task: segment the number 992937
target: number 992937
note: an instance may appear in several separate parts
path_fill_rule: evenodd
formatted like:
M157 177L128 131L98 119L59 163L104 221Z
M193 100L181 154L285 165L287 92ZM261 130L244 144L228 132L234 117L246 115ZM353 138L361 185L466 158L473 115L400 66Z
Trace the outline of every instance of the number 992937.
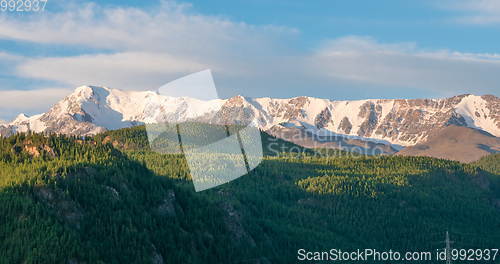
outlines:
M48 0L0 0L0 11L3 12L37 12L44 11Z

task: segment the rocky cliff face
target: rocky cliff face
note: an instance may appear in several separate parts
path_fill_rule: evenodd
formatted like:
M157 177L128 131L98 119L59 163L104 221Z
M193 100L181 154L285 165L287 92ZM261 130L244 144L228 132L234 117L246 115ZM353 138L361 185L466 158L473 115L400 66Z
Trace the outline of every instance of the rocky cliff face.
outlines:
M46 113L31 117L20 116L12 122L0 125L0 134L4 136L14 133L28 131L84 135L94 134L107 130L133 126L144 123L175 122L190 120L219 123L241 122L245 123L254 118L262 130L276 131L282 128L295 128L305 130L310 134L348 137L352 139L386 143L404 146L410 146L423 142L438 129L450 125L454 125L475 128L488 132L496 137L500 137L500 99L492 95L479 96L473 95L463 95L442 99L417 99L338 101L308 97L300 97L288 99L258 98L253 99L239 96L224 100L202 101L190 98L178 98L163 96L153 92L126 92L105 87L83 86L78 88L70 95L55 105Z
M409 146L425 141L430 134L434 133L437 129L450 125L464 126L484 130L496 136L500 136L499 98L491 95L484 96L466 95L462 95L444 99L385 100L333 101L308 97L302 97L290 99L274 99L266 98L248 99L247 103L241 106L254 110L262 128L267 130L275 126L289 127L294 126L306 129L313 133L327 135L346 135L352 138L379 140L403 146Z

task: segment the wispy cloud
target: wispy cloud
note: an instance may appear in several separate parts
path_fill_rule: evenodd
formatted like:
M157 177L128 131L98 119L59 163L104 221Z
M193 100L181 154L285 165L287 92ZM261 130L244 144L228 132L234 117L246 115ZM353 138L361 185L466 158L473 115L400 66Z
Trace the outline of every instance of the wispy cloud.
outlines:
M46 109L48 105L51 105L62 99L72 91L64 88L39 88L41 89L29 90L0 90L0 115L1 119L9 119L20 113L34 114L38 113L42 109Z
M493 93L498 92L500 65L500 54L479 54L455 52L446 50L426 50L418 48L415 43L384 44L370 38L353 36L337 39L329 42L313 57L318 71L336 78L362 82L368 86L375 84L398 87L421 88L431 91L439 91L444 95L449 95L473 91L477 93Z
M162 84L170 78L205 68L211 68L219 73L232 76L251 73L286 53L288 39L293 39L298 33L296 29L269 25L256 26L212 16L207 16L191 13L189 6L164 1L156 10L146 10L135 8L101 8L96 4L87 4L82 8L74 9L42 16L22 17L1 17L0 22L0 38L26 42L75 46L93 49L92 53L69 57L33 58L19 64L17 73L23 77L53 80L72 85L85 83L102 84L123 89L149 89ZM101 51L96 54L95 50Z
M440 8L456 12L455 16L452 21L466 24L485 25L500 25L500 1L496 0L445 0L436 2L437 6Z
M121 53L73 56L71 57L56 57L32 59L26 61L18 66L17 73L22 76L41 79L58 81L75 87L82 84L111 85L117 88L130 90L137 89L146 89L153 90L162 85L166 78L171 78L176 75L188 72L194 72L210 67L194 61L189 61L184 58L177 58L164 53L136 52L119 52Z
M298 32L292 28L273 26L255 26L240 22L235 22L218 17L201 15L190 12L189 6L177 4L172 2L163 2L158 8L149 10L127 7L104 8L94 3L86 4L82 7L44 15L27 17L12 17L6 16L0 17L0 38L51 44L63 44L105 49L112 51L167 51L172 54L193 56L200 55L219 55L222 51L230 53L259 49L265 52L276 41L287 35L292 35Z

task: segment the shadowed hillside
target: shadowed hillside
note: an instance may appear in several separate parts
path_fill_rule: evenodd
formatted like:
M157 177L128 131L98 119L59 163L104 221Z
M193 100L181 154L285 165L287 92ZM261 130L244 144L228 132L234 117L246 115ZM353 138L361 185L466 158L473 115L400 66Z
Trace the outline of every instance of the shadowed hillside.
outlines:
M327 250L332 247L344 249L371 248L401 250L433 250L443 247L444 234L448 229L457 247L494 248L500 239L500 210L497 203L500 196L496 183L500 175L485 171L474 165L422 157L371 157L346 155L323 157L306 153L300 155L283 153L266 157L263 163L251 173L225 185L199 193L195 193L183 155L159 154L142 148L141 137L128 137L127 143L119 142L120 135L136 135L142 133L139 128L114 131L92 138L32 135L21 134L0 140L0 241L1 263L295 263L298 249ZM113 144L128 144L128 148L117 149Z

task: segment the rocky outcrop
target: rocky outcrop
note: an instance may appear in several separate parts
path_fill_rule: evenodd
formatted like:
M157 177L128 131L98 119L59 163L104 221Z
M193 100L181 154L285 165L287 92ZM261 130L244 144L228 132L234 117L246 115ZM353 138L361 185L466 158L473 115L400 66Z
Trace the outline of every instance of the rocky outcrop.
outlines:
M80 224L84 216L83 211L78 204L60 190L47 187L43 186L44 187L37 187L35 190L35 195L44 203L53 210L53 212L69 226L73 228L80 229Z
M316 116L315 121L314 123L316 127L320 129L323 128L328 127L329 124L334 125L334 124L331 118L332 118L332 116L331 111L327 108L326 108L322 111Z
M350 134L350 133L352 129L352 125L349 120L348 117L344 117L341 121L339 125L338 130L343 132L345 134Z
M241 245L247 245L251 247L256 247L256 243L254 239L249 235L245 229L242 224L242 218L240 214L234 207L231 203L227 202L222 202L221 206L224 212L224 219L226 227L233 237L233 241Z
M173 217L177 217L176 206L175 207L176 200L176 196L174 191L172 190L168 190L167 193L166 197L163 199L162 203L158 206L157 211L159 215Z

